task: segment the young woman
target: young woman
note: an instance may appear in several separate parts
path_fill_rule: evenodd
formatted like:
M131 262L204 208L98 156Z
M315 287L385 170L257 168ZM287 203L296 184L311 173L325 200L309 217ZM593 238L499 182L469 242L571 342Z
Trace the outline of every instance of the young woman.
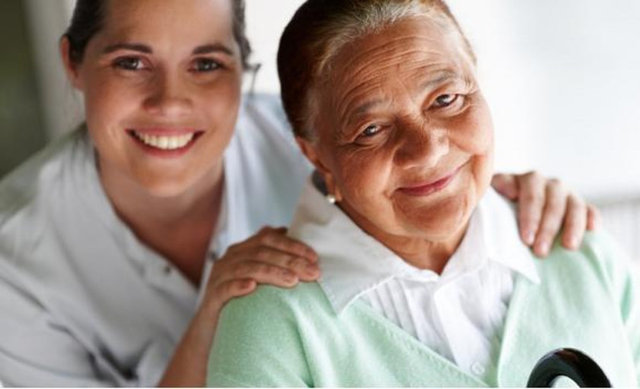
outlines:
M44 150L0 183L0 381L15 386L106 386L203 385L207 358L221 306L232 297L251 293L259 282L287 287L319 277L315 253L306 246L285 236L285 229L264 226L288 225L309 168L294 144L277 101L269 97L243 98L240 91L243 73L248 66L249 46L244 34L244 3L238 0L101 0L78 0L69 29L61 40L61 53L71 84L85 95L86 126ZM594 219L594 212L555 181L547 181L535 174L498 178L506 195L520 200L522 237L542 252L564 224L566 243L577 247L589 219Z

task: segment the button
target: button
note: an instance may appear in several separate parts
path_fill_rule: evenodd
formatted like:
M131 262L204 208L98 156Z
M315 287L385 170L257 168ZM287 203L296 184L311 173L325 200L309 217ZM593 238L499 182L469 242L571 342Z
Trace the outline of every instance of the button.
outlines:
M486 369L478 362L473 362L470 367L472 373L478 376L483 376L485 373Z
M171 266L167 265L165 265L163 269L165 275L167 275L167 276L171 274L172 270Z

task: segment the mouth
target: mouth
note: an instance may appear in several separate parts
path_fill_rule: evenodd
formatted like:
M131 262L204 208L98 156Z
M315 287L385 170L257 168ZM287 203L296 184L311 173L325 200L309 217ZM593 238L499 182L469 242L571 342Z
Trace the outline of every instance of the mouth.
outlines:
M398 188L398 191L407 195L416 197L423 196L427 196L440 191L446 188L454 179L462 168L467 163L464 163L457 168L453 171L433 181L424 183L413 184L405 186Z
M145 150L151 152L169 154L175 154L189 149L198 139L204 132L200 131L182 129L178 130L172 129L154 129L144 130L130 129L126 132Z

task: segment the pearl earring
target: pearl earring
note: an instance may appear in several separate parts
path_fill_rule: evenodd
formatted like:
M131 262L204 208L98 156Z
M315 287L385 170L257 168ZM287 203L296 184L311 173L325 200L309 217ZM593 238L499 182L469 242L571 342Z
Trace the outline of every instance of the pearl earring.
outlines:
M335 196L332 194L327 194L326 197L327 201L331 204L335 204L337 200Z

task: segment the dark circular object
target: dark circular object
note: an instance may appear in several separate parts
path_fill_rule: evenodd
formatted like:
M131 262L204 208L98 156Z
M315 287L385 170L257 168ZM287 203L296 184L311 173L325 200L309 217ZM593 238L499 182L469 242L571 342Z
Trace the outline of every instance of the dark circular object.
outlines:
M528 380L527 387L551 387L556 380L563 376L572 379L575 383L581 387L611 387L611 383L601 368L590 357L578 350L567 348L561 348L548 353L539 360L532 371Z

